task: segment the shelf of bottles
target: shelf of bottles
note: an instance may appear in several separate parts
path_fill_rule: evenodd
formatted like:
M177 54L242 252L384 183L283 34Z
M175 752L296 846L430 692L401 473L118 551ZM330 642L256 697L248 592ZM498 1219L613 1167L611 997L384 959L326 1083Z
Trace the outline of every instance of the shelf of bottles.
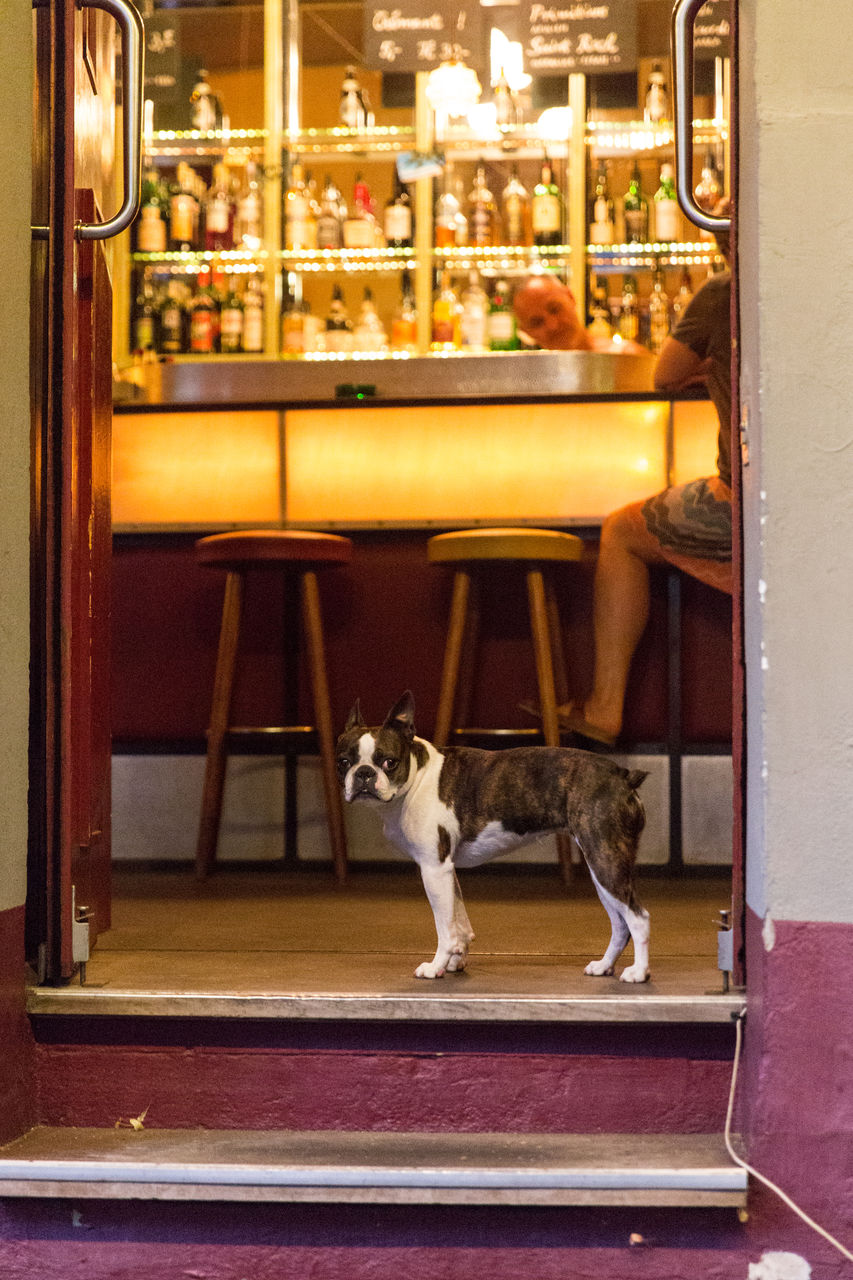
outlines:
M512 318L512 284L532 270L546 268L571 281L596 333L638 337L655 351L677 312L702 274L723 265L713 239L691 239L692 226L681 215L672 182L673 129L665 113L639 120L575 120L561 107L561 131L545 139L539 124L448 127L441 136L442 177L407 172L407 164L423 145L413 127L377 126L360 97L357 70L348 68L343 84L339 127L293 129L280 136L281 152L270 147L268 130L233 130L219 126L178 131L146 132L143 204L131 255L136 281L131 347L171 357L245 352L290 357L353 353L408 355L457 349L506 350L523 345ZM716 164L728 138L723 118L693 121L694 145L705 158L696 195L710 209L723 190ZM348 166L317 185L311 174L319 162ZM386 188L390 172L393 185L389 200L376 202L370 190ZM416 295L427 313L432 292L432 313L426 326L415 314ZM265 234L264 214L273 208L276 240ZM667 324L652 323L663 306ZM347 282L360 277L359 284L345 296ZM429 202L414 198L429 189Z

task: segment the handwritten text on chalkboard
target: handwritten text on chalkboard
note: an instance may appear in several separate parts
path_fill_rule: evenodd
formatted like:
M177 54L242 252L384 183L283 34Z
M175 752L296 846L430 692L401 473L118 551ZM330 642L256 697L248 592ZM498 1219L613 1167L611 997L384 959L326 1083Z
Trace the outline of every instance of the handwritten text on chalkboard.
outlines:
M526 0L522 14L524 22L521 38L523 44L525 69L532 74L556 74L562 72L630 71L636 67L636 8L634 0L607 0L606 4L578 0Z

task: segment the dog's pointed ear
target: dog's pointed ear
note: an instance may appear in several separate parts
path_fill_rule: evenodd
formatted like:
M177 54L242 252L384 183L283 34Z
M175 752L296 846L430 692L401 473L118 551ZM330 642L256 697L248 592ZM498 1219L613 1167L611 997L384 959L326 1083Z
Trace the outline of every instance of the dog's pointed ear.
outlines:
M345 727L346 732L358 726L365 726L360 707L360 700L357 699L350 712Z
M414 736L414 699L411 691L407 690L398 700L390 710L385 721L385 726L393 728L410 742Z

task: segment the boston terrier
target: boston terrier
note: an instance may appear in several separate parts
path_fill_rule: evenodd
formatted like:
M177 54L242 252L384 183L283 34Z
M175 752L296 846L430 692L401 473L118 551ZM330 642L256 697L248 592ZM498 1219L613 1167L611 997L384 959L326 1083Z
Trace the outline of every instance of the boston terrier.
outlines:
M641 983L648 979L649 916L637 900L632 879L637 846L646 818L637 790L647 773L624 769L605 756L577 749L540 746L491 751L462 747L439 749L414 733L414 699L408 690L393 706L381 727L366 726L357 701L336 746L337 766L346 800L372 803L381 807L386 837L418 864L435 920L438 947L432 960L418 965L415 977L436 978L464 969L473 935L458 885L456 868L477 866L541 833L568 831L580 847L600 899L611 922L611 939L603 957L586 965L586 975L610 975L631 936L635 962L620 973L622 982Z

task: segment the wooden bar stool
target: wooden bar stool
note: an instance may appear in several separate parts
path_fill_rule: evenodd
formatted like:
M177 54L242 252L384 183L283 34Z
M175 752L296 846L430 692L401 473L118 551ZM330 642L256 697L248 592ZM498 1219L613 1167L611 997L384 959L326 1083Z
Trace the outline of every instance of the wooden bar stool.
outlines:
M544 740L547 745L561 745L556 705L568 701L568 686L557 604L550 569L556 562L579 561L583 553L583 541L575 535L551 530L515 528L492 528L443 533L428 540L428 557L431 562L455 564L452 599L435 730L436 746L447 745L454 730L465 726L469 715L479 615L477 585L473 575L476 564L501 562L525 567L531 634L534 651ZM572 875L570 837L559 835L558 848L563 877L568 882Z
M352 544L349 539L334 535L294 530L256 530L207 536L195 544L199 564L227 571L209 729L206 765L196 855L196 875L204 880L215 862L228 751L238 735L246 742L254 735L264 735L264 741L278 737L284 742L288 781L285 852L290 841L295 847L295 752L291 744L302 735L316 735L321 761L329 832L336 876L344 880L347 860L341 796L335 765L335 737L330 707L317 576L318 569L351 561ZM286 579L299 585L313 696L315 724L310 726L235 727L230 722L246 574L252 569L278 568ZM294 653L298 648L298 637L290 637Z

